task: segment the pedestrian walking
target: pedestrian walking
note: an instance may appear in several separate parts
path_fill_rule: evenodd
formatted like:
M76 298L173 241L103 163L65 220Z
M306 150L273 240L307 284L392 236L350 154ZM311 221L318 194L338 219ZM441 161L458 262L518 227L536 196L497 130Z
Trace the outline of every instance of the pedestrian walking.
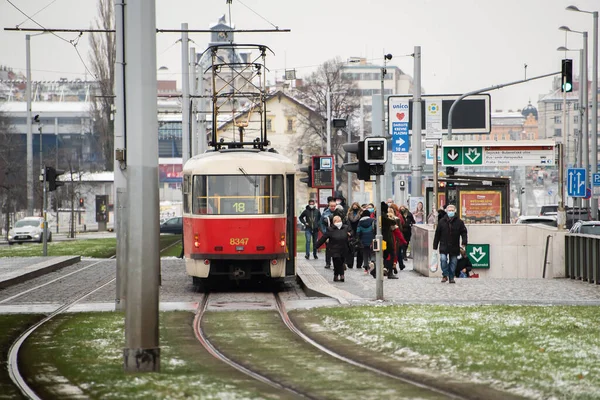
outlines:
M443 275L442 282L446 282L455 283L454 277L456 272L457 258L460 253L462 239L462 246L466 248L467 242L467 230L464 223L456 214L456 207L453 205L448 205L446 209L446 215L438 223L434 237L433 250L437 250L439 244L440 261Z
M306 241L305 258L309 260L311 240L313 247L313 258L318 260L316 243L318 239L319 224L321 219L321 214L317 207L316 209L315 201L311 199L308 204L299 217L299 221L303 224L304 228Z
M401 226L403 236L407 243L406 245L402 246L402 257L404 261L407 261L407 253L408 247L410 243L412 232L412 227L415 223L415 220L412 214L405 205L401 205L399 208L401 214L404 220L402 227Z
M372 266L370 265L372 261L372 243L375 236L375 228L376 226L375 219L370 216L371 213L367 210L363 210L361 217L357 226L356 236L360 239L362 255L363 267L366 273L368 273ZM360 264L357 263L357 269Z
M358 269L362 264L362 246L359 244L357 236L357 230L359 221L362 215L362 211L360 206L358 202L354 202L349 209L347 213L347 222L351 229L353 237L353 240L350 241L351 247L348 259L346 262L349 268L353 268L354 264L354 260L356 256L356 264Z
M340 216L337 215L333 217L333 226L329 227L326 232L317 242L317 248L320 247L327 242L327 246L334 265L334 281L339 281L344 282L344 263L349 246L349 241L351 237L350 229L348 225L344 225Z
M323 235L327 232L328 228L333 226L333 219L335 216L339 216L341 220L345 219L346 217L343 212L342 206L336 204L336 200L332 198L329 202L327 208L323 212L321 216L320 228ZM331 268L331 255L329 249L329 245L326 248L326 263L325 268Z

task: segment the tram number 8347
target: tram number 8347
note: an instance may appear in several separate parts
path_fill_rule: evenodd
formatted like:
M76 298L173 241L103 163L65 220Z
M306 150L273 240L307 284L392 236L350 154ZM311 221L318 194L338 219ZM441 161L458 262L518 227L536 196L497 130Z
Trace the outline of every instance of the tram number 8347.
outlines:
M249 238L230 238L229 240L229 244L232 245L247 245L249 241Z

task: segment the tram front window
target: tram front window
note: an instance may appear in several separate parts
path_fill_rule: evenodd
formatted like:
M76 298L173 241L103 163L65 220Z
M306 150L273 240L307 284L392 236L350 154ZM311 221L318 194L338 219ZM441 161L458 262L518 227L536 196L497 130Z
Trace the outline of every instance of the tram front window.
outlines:
M215 175L211 176L195 175L193 181L193 209L195 214L235 215L279 214L284 212L283 192L283 176L277 175Z

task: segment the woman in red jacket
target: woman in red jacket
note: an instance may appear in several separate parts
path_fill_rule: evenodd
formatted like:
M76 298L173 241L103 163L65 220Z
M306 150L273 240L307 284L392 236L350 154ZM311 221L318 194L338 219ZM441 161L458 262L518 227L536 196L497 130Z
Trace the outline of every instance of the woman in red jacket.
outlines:
M392 228L392 234L394 242L394 248L397 249L403 246L408 245L398 225L392 225L391 230ZM393 271L397 274L396 264L401 263L400 270L404 269L403 262L400 254L397 251L393 253L394 259L392 264L393 266ZM388 271L388 279L391 275L391 271Z

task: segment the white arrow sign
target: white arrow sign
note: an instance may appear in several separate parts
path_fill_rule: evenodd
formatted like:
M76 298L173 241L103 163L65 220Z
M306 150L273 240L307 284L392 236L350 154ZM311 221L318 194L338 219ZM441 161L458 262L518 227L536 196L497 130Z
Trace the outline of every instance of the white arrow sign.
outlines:
M473 247L472 252L468 254L476 261L474 262L478 262L485 257L487 253L483 252L483 248L481 247Z
M401 138L399 138L395 141L397 145L402 146L405 142L406 141Z
M455 161L458 157L459 155L453 148L447 155L450 160Z
M569 188L568 190L571 194L573 191L573 181L572 176L573 178L573 171L569 172Z
M465 155L472 163L476 161L481 155L482 154L478 152L476 148L469 148L467 153Z

